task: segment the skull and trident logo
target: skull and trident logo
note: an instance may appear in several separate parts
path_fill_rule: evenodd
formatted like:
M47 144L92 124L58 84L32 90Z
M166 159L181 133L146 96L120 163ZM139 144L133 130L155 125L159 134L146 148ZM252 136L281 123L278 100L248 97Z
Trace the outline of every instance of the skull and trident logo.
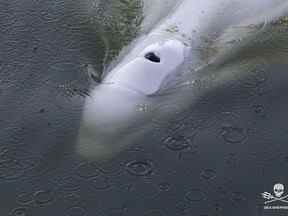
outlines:
M265 201L265 204L271 203L276 201L280 201L283 202L288 203L288 199L287 201L288 195L282 196L284 192L284 185L280 183L278 183L274 185L273 190L275 196L274 197L271 193L267 192L262 193L262 197L268 201Z

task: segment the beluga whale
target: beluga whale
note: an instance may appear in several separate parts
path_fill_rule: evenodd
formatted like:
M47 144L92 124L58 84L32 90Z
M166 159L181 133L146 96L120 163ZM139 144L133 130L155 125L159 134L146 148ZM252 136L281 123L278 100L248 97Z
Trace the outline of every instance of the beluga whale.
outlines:
M285 0L183 0L176 3L169 13L162 18L147 32L143 31L125 50L125 55L120 55L117 65L102 77L102 81L92 89L85 101L76 150L81 156L94 160L100 160L109 158L141 139L153 129L152 122L153 118L168 118L179 113L190 105L194 97L193 86L198 77L213 76L219 83L229 81L229 70L224 73L220 73L227 62L234 62L236 69L241 68L235 63L241 54L245 52L255 45L259 52L254 53L255 58L250 56L246 59L258 59L257 57L262 55L261 49L265 50L265 43L258 43L260 37L266 35L263 40L272 40L277 36L268 37L266 33L272 30L268 28L278 23L279 19L283 20L287 12L288 4Z

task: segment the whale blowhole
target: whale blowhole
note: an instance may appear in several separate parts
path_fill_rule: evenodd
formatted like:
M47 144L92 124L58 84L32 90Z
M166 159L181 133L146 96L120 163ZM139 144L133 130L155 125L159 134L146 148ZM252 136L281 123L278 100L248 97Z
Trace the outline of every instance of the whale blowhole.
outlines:
M149 52L145 54L145 58L150 61L156 63L160 63L161 62L161 58L154 52Z

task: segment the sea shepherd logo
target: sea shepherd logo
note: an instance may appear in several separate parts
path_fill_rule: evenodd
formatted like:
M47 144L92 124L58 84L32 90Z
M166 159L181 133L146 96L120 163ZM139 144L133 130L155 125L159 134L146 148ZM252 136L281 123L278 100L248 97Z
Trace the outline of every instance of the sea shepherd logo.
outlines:
M273 189L274 195L268 192L265 192L261 194L265 201L264 204L264 209L284 209L288 210L288 194L286 195L284 195L284 185L280 183L278 183L274 185ZM284 203L287 205L283 205L283 204ZM282 205L278 205L281 204L282 204Z

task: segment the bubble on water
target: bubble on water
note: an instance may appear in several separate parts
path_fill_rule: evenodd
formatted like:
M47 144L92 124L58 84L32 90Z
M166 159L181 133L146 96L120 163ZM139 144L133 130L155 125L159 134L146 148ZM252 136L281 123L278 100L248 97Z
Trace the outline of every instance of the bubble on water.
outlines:
M95 177L101 174L101 171L97 165L93 163L83 163L85 164L81 164L77 169L77 171L76 171L78 176L85 178L90 178Z
M185 194L185 199L188 201L193 202L197 202L202 201L206 199L206 195L201 189L195 188L197 189L193 189L189 191Z
M41 190L34 193L34 199L36 204L41 205L45 205L51 203L54 199L55 194L51 191L47 190Z
M201 178L205 180L211 180L215 178L216 178L216 171L212 169L206 169L202 170L202 171L200 175Z
M127 163L126 165L126 169L129 174L136 176L145 176L150 175L153 171L153 163L149 161L144 160L142 161L132 161Z
M173 136L168 136L168 137L164 139L164 143L166 147L170 150L175 151L180 151L189 148L191 144L191 140L189 137L189 139L183 135L171 135Z
M67 212L67 216L83 216L87 215L87 213L85 209L81 207L74 207L70 208Z
M222 128L222 130L221 134L225 142L226 141L228 143L240 143L244 141L247 137L247 133L246 129L238 127L228 126L226 126Z

